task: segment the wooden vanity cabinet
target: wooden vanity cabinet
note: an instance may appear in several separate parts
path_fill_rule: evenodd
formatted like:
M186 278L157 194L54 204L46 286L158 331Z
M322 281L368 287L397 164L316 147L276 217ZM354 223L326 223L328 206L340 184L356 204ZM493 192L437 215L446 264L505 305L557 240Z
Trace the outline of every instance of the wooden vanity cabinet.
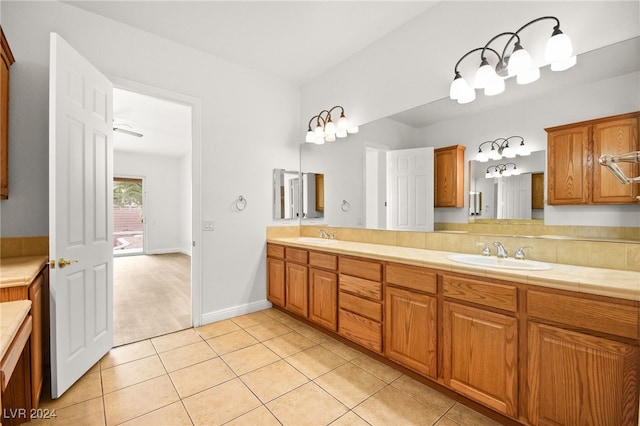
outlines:
M307 264L308 258L308 253L306 250L290 247L285 247L285 308L290 311L305 318L308 316L308 268Z
M432 378L437 378L437 313L437 277L436 272L425 268L392 263L388 263L385 268L385 291L384 344L385 356L419 373Z
M455 274L442 274L444 300L443 305L443 344L442 348L443 380L446 385L466 396L511 417L518 417L518 352L517 287L502 283Z
M313 322L332 331L337 331L337 313L338 305L337 301L338 293L338 278L337 274L338 256L336 255L310 251L309 254L309 310L308 319Z
M382 332L383 308L382 303L382 263L364 259L340 256L339 261L338 328L339 334L377 353L382 353L383 349Z
M637 425L639 388L640 350L638 346L640 317L640 309L633 306L581 297L530 290L527 295L528 332L527 353L528 372L526 377L527 391L526 401L528 422L533 425L559 424L564 425L582 424L597 425Z
M39 402L43 387L44 379L44 371L49 362L49 293L48 266L45 266L28 286L5 287L0 289L0 302L6 302L20 300L29 300L32 302L30 311L32 322L30 344L30 357L31 383L30 387L32 395L31 400L31 407L38 408Z
M267 299L272 303L281 307L285 308L285 275L284 246L282 246L271 244L267 244Z
M9 114L9 68L15 61L4 33L0 26L0 55L2 62L0 65L0 200L8 199L8 136Z
M635 204L638 193L638 185L622 184L604 167L597 162L602 154L619 155L639 150L638 130L640 113L636 112L545 129L548 135L547 153L548 157L548 204L553 205L611 204ZM639 164L617 163L628 178L638 176L640 169Z
M455 145L447 147L434 149L434 207L464 207L464 198L465 194L464 187L464 154L466 147L459 145Z

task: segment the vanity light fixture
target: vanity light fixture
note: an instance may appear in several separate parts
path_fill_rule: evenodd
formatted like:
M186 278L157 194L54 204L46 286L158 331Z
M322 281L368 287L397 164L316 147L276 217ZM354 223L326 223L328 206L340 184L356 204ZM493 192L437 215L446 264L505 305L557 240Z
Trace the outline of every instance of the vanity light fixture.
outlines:
M515 176L520 175L520 171L515 163L508 163L504 164L500 164L493 166L489 166L486 171L485 178L506 177L511 176ZM507 168L511 165L514 167L511 169Z
M309 143L322 144L326 142L332 142L339 138L343 138L350 134L357 133L360 129L356 126L349 127L349 123L345 115L344 108L338 105L328 110L323 110L318 114L314 116L309 120L308 127L308 131L306 135L305 142ZM339 108L340 110L340 116L336 125L332 119L332 112ZM315 125L312 129L312 127L315 120Z
M498 34L489 40L484 46L473 49L465 54L459 59L454 68L454 79L450 87L450 98L461 104L472 102L476 98L475 89L484 89L485 96L492 96L501 93L505 90L505 78L516 76L517 84L526 84L536 81L540 76L540 70L534 63L530 55L522 46L520 35L521 31L533 24L545 20L554 20L556 23L550 38L547 43L545 53L545 61L551 65L551 71L563 71L570 68L576 64L577 60L573 52L572 43L568 36L560 30L560 21L555 16L543 16L527 23L514 32L505 32ZM468 56L481 50L479 68L476 73L473 87L463 78L458 69L461 62ZM504 36L510 36L500 53L489 46L493 41ZM487 52L492 52L491 59L495 54L496 60L495 65L491 65L486 55ZM507 50L512 42L514 42L511 54L507 56Z
M485 141L479 145L478 153L476 155L476 161L481 162L486 162L489 160L501 160L503 157L508 158L515 158L516 155L525 156L530 155L531 151L525 144L524 139L520 136L511 136L507 138L498 138L492 141ZM515 138L519 139L520 144L514 148L509 145L509 140L514 139ZM488 152L482 151L482 145L490 144L491 148Z

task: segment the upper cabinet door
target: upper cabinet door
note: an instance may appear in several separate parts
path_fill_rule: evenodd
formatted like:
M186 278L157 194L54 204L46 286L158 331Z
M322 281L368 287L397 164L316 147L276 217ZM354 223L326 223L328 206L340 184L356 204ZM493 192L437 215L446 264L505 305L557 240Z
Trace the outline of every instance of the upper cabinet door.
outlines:
M621 184L617 178L597 162L601 155L607 154L616 156L639 150L638 135L638 117L633 117L593 124L593 133L594 171L593 177L594 181L592 202L600 204L605 203L609 204L618 203L634 203L640 184ZM619 167L627 177L631 178L639 175L640 168L638 164L628 163L618 163Z
M589 152L589 132L590 126L585 124L573 127L566 127L556 130L550 130L548 134L548 205L587 204L589 200L588 181L589 163L590 159Z

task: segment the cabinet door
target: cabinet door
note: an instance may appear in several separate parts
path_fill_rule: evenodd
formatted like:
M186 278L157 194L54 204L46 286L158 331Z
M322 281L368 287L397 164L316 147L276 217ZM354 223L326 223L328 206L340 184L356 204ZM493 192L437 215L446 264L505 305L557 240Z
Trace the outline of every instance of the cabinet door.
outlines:
M437 301L435 297L391 287L386 287L385 298L385 356L425 375L431 377L437 377L437 356L436 352L437 330Z
M532 173L531 178L532 195L531 208L534 209L544 209L544 173Z
M606 204L635 203L639 185L635 184L623 184L611 173L597 162L601 155L607 154L612 155L622 155L640 149L638 141L638 117L596 123L593 127L593 144L594 158L592 203ZM627 177L631 178L639 175L639 169L638 164L628 163L617 163Z
M276 259L268 257L267 260L268 286L268 300L274 304L283 307L285 306L285 262L280 259Z
M467 306L444 301L443 310L443 377L447 386L500 412L517 417L517 376L518 372L517 353L517 322L515 318Z
M43 383L43 313L43 275L39 274L29 287L29 298L32 302L31 309L32 320L31 345L31 381L32 403L32 408L38 408L38 405Z
M604 339L530 322L528 332L528 383L527 408L529 422L533 425L638 425L638 361L640 354L639 348Z
M0 37L0 199L8 199L8 136L9 114L9 68L13 62L13 58L7 44L3 31Z
M324 327L333 331L337 331L337 274L312 268L309 268L309 319L314 322Z
M434 150L434 207L464 207L464 153L465 147L457 145L451 147L441 148Z
M589 125L581 125L548 132L548 205L588 204L589 200L588 178L591 159L589 155Z
M288 310L306 318L308 314L308 270L307 266L286 262L286 272L285 277L286 287L285 306Z

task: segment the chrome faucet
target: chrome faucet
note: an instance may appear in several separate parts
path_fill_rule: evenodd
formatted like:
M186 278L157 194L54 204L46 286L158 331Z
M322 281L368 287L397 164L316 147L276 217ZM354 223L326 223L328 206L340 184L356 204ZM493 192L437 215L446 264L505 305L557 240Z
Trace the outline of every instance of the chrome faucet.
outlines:
M514 255L514 258L520 260L524 260L525 258L524 248L525 249L531 249L534 247L528 246L522 246L524 247L519 247L516 251Z
M320 238L324 238L329 239L330 237L330 236L327 232L322 229L320 229L319 232Z
M482 253L483 256L491 256L491 251L487 244L482 242L476 242L475 244L478 246L483 246Z
M505 248L502 244L502 243L497 241L492 244L497 248L497 257L500 258L507 258L508 256L507 250Z

